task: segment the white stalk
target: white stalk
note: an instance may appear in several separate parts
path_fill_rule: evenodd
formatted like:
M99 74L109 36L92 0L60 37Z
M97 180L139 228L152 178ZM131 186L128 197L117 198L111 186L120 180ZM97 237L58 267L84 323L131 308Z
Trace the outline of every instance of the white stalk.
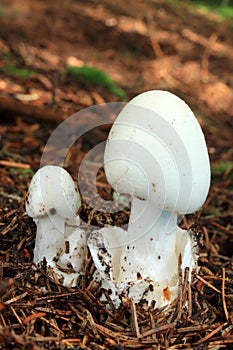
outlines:
M120 280L132 281L138 278L149 278L158 282L171 279L173 275L177 273L177 258L175 253L177 221L177 215L166 211L162 211L156 208L153 203L147 202L134 198L132 203L131 212L128 229L128 233L127 246L122 258L122 268Z
M51 217L46 215L33 220L37 223L37 232L34 253L34 262L37 263L41 262L45 258L46 258L48 265L54 265L54 262L61 252L62 249L64 249L64 239L65 219L57 214Z

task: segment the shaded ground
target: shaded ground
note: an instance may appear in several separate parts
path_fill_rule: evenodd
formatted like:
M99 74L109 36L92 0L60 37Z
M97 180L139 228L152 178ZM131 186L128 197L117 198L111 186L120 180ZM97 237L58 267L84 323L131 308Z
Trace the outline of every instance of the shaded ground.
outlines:
M0 130L1 135L0 168L0 241L0 349L60 349L64 348L103 349L163 349L167 348L200 349L231 348L233 343L233 277L232 266L233 230L232 207L232 161L233 69L232 27L229 23L221 22L213 15L207 17L192 11L181 2L179 8L164 1L129 1L126 9L125 2L106 0L100 4L96 1L71 1L55 2L23 0L25 1L1 1L0 12L0 102L1 113ZM149 89L168 89L187 101L197 116L205 132L212 164L212 186L205 206L198 221L204 240L199 260L200 269L191 286L186 283L180 290L179 300L166 310L143 310L129 302L124 304L120 310L108 309L98 301L98 289L94 289L91 280L93 266L88 254L85 263L85 276L79 282L78 288L72 290L61 286L56 280L49 278L45 266L38 270L32 268L35 227L25 213L24 203L28 185L35 170L39 167L41 155L48 138L62 119L83 108L95 104L121 100L105 87L64 74L62 68L73 63L80 65L85 64L104 70L125 91L127 98ZM65 165L73 177L77 179L77 167L85 153L94 145L106 138L109 129L105 126L84 135L69 153ZM102 224L109 220L115 225L127 222L127 214L109 218L98 213L90 214L90 209L84 202L81 214L85 221L91 220L93 224ZM105 182L103 170L100 169L97 186L103 198L111 198L111 189ZM91 117L97 125L105 123L103 114L102 119L94 114L80 121L80 125L89 125ZM85 203L94 186L84 175L81 179L88 190L83 194ZM194 216L184 219L183 226L189 227L197 222ZM15 68L34 72L23 79ZM101 156L92 160L101 162ZM33 112L27 106L35 106Z

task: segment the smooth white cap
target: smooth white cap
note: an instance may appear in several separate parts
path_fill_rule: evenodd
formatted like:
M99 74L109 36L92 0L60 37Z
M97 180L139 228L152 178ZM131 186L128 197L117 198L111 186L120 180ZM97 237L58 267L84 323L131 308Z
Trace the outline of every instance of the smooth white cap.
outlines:
M153 201L158 208L182 214L194 212L202 206L208 194L210 183L210 166L208 153L204 136L200 126L189 106L182 99L167 91L154 90L142 93L131 100L121 111L113 125L106 144L104 161L107 180L115 190L121 193L128 193L141 199Z
M79 193L71 176L66 170L58 166L49 165L43 167L36 172L31 181L28 192L28 197L26 203L26 211L29 216L35 218L46 215L58 215L65 218L74 218L81 204L81 201Z

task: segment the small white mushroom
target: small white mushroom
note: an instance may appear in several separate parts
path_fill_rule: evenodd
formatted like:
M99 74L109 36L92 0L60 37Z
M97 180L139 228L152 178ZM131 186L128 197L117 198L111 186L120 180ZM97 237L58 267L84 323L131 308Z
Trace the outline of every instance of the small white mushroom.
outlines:
M86 244L86 238L84 232L80 227L79 217L76 214L81 204L81 201L79 193L72 178L68 172L59 166L48 165L43 167L36 172L31 181L28 192L28 197L26 203L26 210L28 215L33 218L37 226L37 230L34 254L34 261L37 265L46 257L47 264L52 267L64 285L75 285L78 276L82 271L84 251Z
M119 235L119 229L113 228L105 228L99 231L100 241L107 253L110 275L103 270L103 263L98 264L98 253L93 253L98 247L94 241L94 233L90 236L89 244L95 264L99 266L99 272L105 289L109 285L113 291L113 300L119 305L116 295L125 294L136 302L145 301L149 305L160 307L169 303L177 296L178 282L179 255L182 260L182 271L188 266L191 274L196 267L196 253L192 239L187 231L180 229L177 225L177 216L194 212L202 206L207 196L210 184L210 164L205 140L200 125L191 110L185 102L173 94L166 91L154 91L146 92L132 99L120 113L113 125L108 137L105 150L105 170L107 179L113 188L120 193L126 193L132 195L132 204L126 239L123 230ZM111 235L114 242L118 236L119 248L114 250L111 240Z

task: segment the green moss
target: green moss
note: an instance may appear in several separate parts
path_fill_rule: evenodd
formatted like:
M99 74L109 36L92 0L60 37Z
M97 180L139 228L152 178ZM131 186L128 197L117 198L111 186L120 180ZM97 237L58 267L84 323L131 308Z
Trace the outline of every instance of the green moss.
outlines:
M188 10L191 14L195 11L207 16L211 12L216 14L220 20L224 20L231 19L233 18L233 0L229 0L229 4L225 5L223 0L185 0L187 1L179 0L168 0L173 6L179 14L181 13L180 9L182 8Z
M21 178L30 178L34 175L34 171L30 168L26 169L22 168L17 168L13 167L9 169L10 173L18 176Z
M6 65L1 67L0 66L0 71L1 71L8 74L22 78L25 78L23 79L30 77L35 74L35 71L28 69L17 68L16 66L12 65Z
M105 88L111 93L121 98L126 98L126 95L123 89L122 89L117 85L115 83L105 72L95 67L85 65L81 67L73 66L67 66L65 69L65 73L71 76L72 76L83 79L88 82L92 83L92 84L101 86Z
M0 5L0 17L12 17L12 14L13 12L9 10L6 6Z
M218 176L222 175L227 171L232 171L233 167L233 162L231 161L227 162L222 162L215 164L213 164L211 168L211 172L213 176Z
M233 18L233 9L232 5L228 5L228 6L220 4L222 3L218 1L205 1L199 0L197 1L192 1L201 11L208 14L210 12L214 12L218 15L223 19L228 19Z

